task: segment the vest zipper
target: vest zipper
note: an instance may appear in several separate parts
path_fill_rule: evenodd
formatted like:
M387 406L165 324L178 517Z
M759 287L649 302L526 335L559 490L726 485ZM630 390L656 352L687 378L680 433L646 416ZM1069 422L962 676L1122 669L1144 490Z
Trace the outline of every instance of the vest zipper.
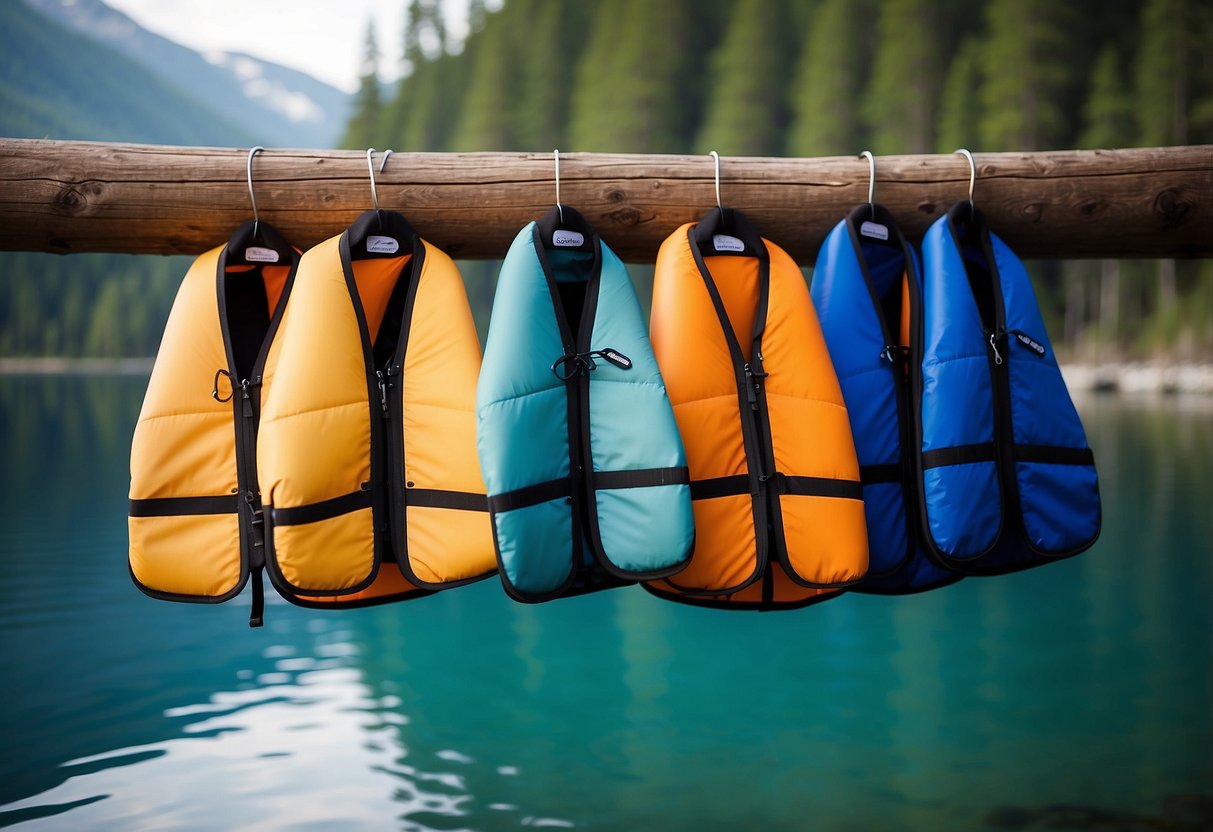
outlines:
M406 486L404 474L404 453L401 423L403 412L402 394L399 398L392 391L401 385L394 379L401 378L403 359L399 354L382 369L375 372L380 396L380 417L378 421L385 440L381 445L380 461L386 468L388 486L385 501L385 511L382 525L385 539L392 541L387 551L399 566L406 556L406 531L404 521L404 507L406 503Z
M1018 503L1014 454L1014 430L1011 417L1011 399L1008 357L1007 353L1008 343L1005 316L1005 307L1000 278L992 252L987 244L983 246L989 264L995 317L995 330L986 332L993 394L995 461L1000 492L1000 502L1003 515L1000 519L1000 528L1005 531L1007 524L1007 516L1017 511ZM999 544L996 539L993 549Z
M261 382L258 376L256 383L244 378L240 383L239 413L240 427L237 436L237 464L239 487L243 486L244 494L242 510L247 511L249 519L248 567L252 585L252 607L250 611L249 626L255 628L263 625L263 612L264 596L262 578L262 570L265 564L264 548L265 544L264 516L256 473L256 410L253 405L250 389Z

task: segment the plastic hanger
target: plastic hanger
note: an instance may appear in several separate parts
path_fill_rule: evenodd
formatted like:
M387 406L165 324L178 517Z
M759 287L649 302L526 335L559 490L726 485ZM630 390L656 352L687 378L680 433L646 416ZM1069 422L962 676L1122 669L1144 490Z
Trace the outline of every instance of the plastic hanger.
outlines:
M575 209L560 202L560 152L555 148L554 153L556 201L554 207L545 214L537 223L543 244L547 249L556 248L587 251L593 251L596 232L586 219Z
M359 216L347 230L351 258L356 260L402 256L413 251L416 233L403 214L393 210L381 208L378 197L373 158L376 148L368 148L366 153L373 208ZM379 169L381 173L393 151L385 150Z
M716 202L717 210L708 212L692 230L692 238L704 256L733 255L753 257L766 257L766 247L758 233L741 211L723 206L720 195L720 157L714 149L710 154L714 161Z
M246 165L247 185L254 219L242 223L227 241L226 265L290 264L295 253L293 248L271 224L260 222L253 184L252 165L254 155L265 150L259 145L249 150Z

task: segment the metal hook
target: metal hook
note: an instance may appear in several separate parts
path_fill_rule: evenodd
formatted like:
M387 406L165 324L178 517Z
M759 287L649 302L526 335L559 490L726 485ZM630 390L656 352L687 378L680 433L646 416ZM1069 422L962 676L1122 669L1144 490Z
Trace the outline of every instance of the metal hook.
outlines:
M377 151L372 147L367 149L366 155L372 195L374 207L376 211L380 210L375 179L375 173L373 163L373 154ZM386 162L386 155L383 161Z
M560 196L560 151L554 148L553 152L554 156L555 178L556 205L560 218L561 223L564 223L563 211Z
M874 156L869 150L865 150L860 154L860 158L868 158L870 176L869 180L868 201L872 217L875 218L875 206L874 202L875 186L875 181L876 177Z
M715 191L716 199L722 222L726 221L724 215L720 192L720 157L716 150L711 150L710 154L714 161L714 169Z
M259 216L254 193L252 174L252 165L253 157L259 152L265 149L261 146L254 146L249 152L246 165L247 183L250 200L254 217L254 229L253 236L256 237L259 229Z
M382 173L386 165L388 158L392 155L394 151L390 149L386 149L384 152L379 168L379 172Z
M964 148L954 151L954 154L959 154L964 156L967 160L970 168L969 201L971 209L975 209L974 196L974 192L976 177L976 170L974 158L971 152Z

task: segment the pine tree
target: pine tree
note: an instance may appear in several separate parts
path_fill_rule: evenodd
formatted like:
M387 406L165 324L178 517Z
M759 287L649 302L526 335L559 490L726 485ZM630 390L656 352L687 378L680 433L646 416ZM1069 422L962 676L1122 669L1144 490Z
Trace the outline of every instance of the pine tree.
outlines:
M689 129L687 122L686 86L690 83L691 54L685 47L689 38L687 22L693 8L689 0L669 0L657 4L645 0L605 0L597 6L591 39L576 70L569 144L576 150L669 153L685 150Z
M1084 125L1077 143L1079 148L1110 148L1123 147L1131 144L1134 126L1132 104L1122 77L1119 58L1114 47L1106 46L1097 56L1092 72L1086 101L1083 108Z
M515 149L511 128L512 120L509 108L513 91L517 85L514 75L515 64L507 42L509 31L499 18L502 12L486 20L485 27L476 39L474 49L469 48L466 59L472 63L469 85L462 99L461 113L450 142L450 149L458 151L502 151Z
M872 78L863 99L863 115L870 137L870 148L877 154L910 153L928 153L934 145L932 140L943 72L940 54L940 25L938 3L933 0L886 0L880 6L877 29L878 35Z
M976 37L971 36L962 41L951 62L940 99L938 137L935 147L939 153L950 153L961 147L975 148L979 146L978 133L980 108L977 101L979 45Z
M348 148L363 148L373 145L376 140L382 114L381 88L378 73L378 66L380 55L375 36L373 22L368 21L364 44L364 51L360 73L360 85L354 101L353 114L341 142L342 146Z
M1135 109L1138 119L1139 139L1143 146L1177 145L1197 141L1213 140L1213 13L1207 0L1147 0L1142 7L1140 23L1140 46L1135 68Z
M979 93L982 110L980 129L983 148L992 151L1037 150L1055 148L1064 141L1065 120L1060 101L1068 80L1065 5L1049 0L989 0L986 10L987 36L980 52L981 83Z
M707 116L696 141L697 152L706 153L713 148L726 155L764 156L777 154L781 150L787 123L786 102L786 82L789 72L789 50L785 47L787 16L784 3L773 0L741 0L733 8L724 38L712 54Z
M792 122L788 138L788 151L794 155L807 156L856 154L861 148L858 111L859 94L866 80L865 71L868 61L862 30L865 8L854 0L824 0L813 17L806 44L795 72L791 98Z

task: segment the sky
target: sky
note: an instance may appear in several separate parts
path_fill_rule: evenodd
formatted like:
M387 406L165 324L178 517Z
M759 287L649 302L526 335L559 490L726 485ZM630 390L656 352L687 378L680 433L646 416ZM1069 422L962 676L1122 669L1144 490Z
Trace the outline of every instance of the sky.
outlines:
M300 70L349 92L356 90L367 23L372 20L382 58L380 76L385 82L398 78L406 0L204 0L104 0L109 5L125 13L144 28L199 51L217 50L242 52ZM448 27L453 35L463 36L466 0L442 0L447 8Z

